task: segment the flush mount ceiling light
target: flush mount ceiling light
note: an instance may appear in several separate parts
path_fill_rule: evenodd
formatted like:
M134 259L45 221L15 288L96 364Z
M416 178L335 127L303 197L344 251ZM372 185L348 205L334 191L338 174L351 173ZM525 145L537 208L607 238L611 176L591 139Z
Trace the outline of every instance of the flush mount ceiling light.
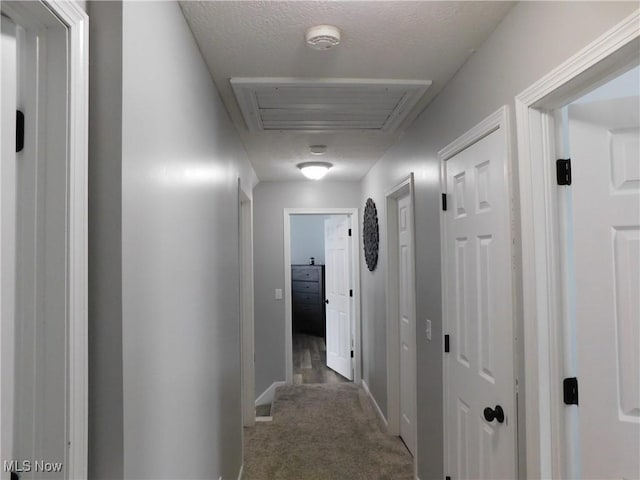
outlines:
M307 178L315 180L322 179L326 175L328 171L333 165L327 162L304 162L297 165L297 166Z
M307 45L316 50L327 50L336 46L340 43L341 36L340 31L337 27L329 25L317 25L319 26L310 27L306 32L305 37Z

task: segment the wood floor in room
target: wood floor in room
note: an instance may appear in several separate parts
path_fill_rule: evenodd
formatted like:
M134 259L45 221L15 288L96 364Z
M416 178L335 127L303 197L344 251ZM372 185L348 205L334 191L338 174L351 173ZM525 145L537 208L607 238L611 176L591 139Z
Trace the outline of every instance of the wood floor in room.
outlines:
M324 338L305 334L293 333L293 383L298 385L302 384L323 383L340 383L349 381L326 366L326 348Z

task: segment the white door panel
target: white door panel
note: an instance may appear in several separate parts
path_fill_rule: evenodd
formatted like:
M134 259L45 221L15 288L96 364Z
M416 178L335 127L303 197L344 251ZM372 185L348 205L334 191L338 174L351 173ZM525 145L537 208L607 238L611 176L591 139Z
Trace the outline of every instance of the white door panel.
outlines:
M398 243L399 315L400 353L400 435L411 453L415 456L417 430L415 417L416 413L416 404L415 335L416 331L415 318L412 254L413 242L411 200L410 193L397 199Z
M640 264L640 109L638 96L569 106L573 209L576 312L577 365L579 385L579 407L580 468L583 478L640 478Z
M346 216L335 216L325 220L325 289L327 302L326 307L326 332L327 366L348 379L353 381L353 374L351 352L351 301L349 292L351 275L350 268L350 238L348 234L350 219Z
M516 478L516 444L512 317L511 242L509 205L504 130L500 128L446 161L445 166L446 191L450 202L445 219L446 263L446 331L450 336L450 353L445 354L447 418L445 422L448 456L447 475L457 479L499 479ZM484 410L499 405L506 416L502 423L485 419Z

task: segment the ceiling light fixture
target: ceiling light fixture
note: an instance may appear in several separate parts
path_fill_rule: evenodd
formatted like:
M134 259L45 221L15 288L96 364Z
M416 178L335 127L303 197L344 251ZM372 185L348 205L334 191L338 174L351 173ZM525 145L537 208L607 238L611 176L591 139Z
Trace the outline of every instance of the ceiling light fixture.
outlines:
M317 25L319 26L310 27L306 32L305 37L307 45L316 50L327 50L336 46L340 43L341 37L340 31L337 27L329 25Z
M306 177L313 180L318 180L322 179L333 165L327 162L304 162L296 165Z

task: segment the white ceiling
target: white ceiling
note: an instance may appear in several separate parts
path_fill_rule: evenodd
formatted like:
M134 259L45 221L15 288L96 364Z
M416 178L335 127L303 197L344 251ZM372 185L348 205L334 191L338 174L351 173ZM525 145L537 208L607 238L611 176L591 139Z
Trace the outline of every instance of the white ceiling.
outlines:
M386 1L293 1L182 1L181 7L197 41L225 105L240 134L258 176L261 181L303 179L295 164L310 160L309 145L325 143L328 147L326 155L312 159L332 162L335 166L327 176L327 180L359 180L393 143L399 134L375 131L324 132L320 133L272 131L248 132L229 81L233 77L256 77L349 78L428 80L433 82L414 112L413 118L432 100L473 52L491 33L512 6L514 2ZM306 46L304 36L306 28L319 24L333 24L342 31L341 45L329 51L316 51Z

